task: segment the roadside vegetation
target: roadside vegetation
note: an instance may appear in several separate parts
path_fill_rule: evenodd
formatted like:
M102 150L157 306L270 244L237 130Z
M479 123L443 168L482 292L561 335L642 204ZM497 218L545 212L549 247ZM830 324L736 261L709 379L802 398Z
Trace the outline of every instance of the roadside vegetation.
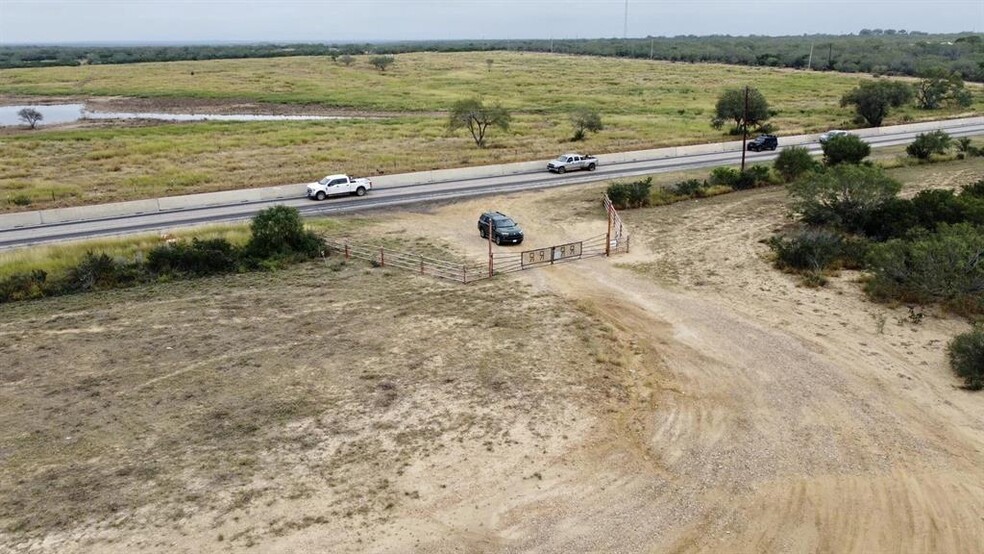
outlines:
M903 185L879 167L863 160L863 156L836 156L832 159L828 154L823 165L817 165L792 178L787 187L798 223L769 240L777 268L803 275L803 283L810 286L824 286L830 273L842 269L864 270L866 292L872 300L917 306L934 305L977 322L984 318L984 179L955 190L947 188L927 188L908 198L899 197ZM980 334L980 329L958 336L950 345L952 367L969 388L980 389L984 352L980 347ZM949 144L949 136L935 132L921 135L906 149L911 157L923 159L938 151L924 144ZM830 140L831 151L854 152L849 135ZM922 313L911 309L911 319L917 324L922 318ZM966 150L977 152L968 142Z
M111 248L99 249L99 243L86 243L84 253L78 256L78 247L62 249L62 256L33 254L34 264L21 259L0 267L0 303L127 287L154 282L196 278L214 275L283 268L298 262L326 255L326 248L322 239L312 231L306 230L296 209L277 205L258 213L250 223L248 238L239 229L205 232L186 240L170 237L163 241L134 240L104 241Z

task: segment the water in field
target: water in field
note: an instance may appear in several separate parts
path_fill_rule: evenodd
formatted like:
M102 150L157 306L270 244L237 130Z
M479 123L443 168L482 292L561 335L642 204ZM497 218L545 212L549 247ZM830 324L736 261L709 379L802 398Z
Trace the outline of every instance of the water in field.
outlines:
M33 108L42 114L43 119L39 122L39 126L74 122L84 119L148 119L166 121L303 121L353 119L345 116L269 115L241 114L180 114L141 112L103 112L86 110L84 104L59 104L55 105L36 105L0 106L0 126L26 125L17 114L22 108Z

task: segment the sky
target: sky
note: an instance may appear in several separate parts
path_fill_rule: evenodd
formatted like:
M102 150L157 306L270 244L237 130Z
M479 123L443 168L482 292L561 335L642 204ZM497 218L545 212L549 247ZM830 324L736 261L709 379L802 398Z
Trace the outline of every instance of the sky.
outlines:
M245 42L361 42L391 40L625 37L726 34L735 35L796 35L822 33L839 34L856 33L863 28L900 29L928 32L984 32L984 0L377 0L375 0L0 0L0 44L78 43Z

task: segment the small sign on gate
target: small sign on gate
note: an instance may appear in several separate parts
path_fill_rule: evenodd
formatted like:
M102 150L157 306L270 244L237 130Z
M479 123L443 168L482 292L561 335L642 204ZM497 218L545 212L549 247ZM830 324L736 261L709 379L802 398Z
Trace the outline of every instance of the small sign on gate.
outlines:
M582 242L577 242L522 252L522 268L544 264L550 264L568 259L580 258L582 253Z

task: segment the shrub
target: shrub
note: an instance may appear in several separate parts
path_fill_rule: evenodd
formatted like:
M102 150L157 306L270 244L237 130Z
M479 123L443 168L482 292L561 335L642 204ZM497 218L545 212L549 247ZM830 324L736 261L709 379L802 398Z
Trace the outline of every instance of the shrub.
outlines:
M919 134L914 141L907 146L906 151L909 156L922 160L927 160L934 154L944 155L950 147L952 141L950 135L940 130Z
M685 180L674 185L671 189L674 194L691 198L696 198L703 197L706 190L710 186L707 181L696 179Z
M130 284L136 281L139 276L139 270L137 266L117 261L105 253L98 254L88 251L77 265L69 270L60 288L65 292L86 292L84 291L110 289Z
M984 313L984 266L980 261L984 258L984 229L963 223L956 225L941 225L938 232L914 237L910 240L893 240L872 247L866 263L873 276L868 285L868 291L873 297L919 303L940 302L955 311L966 314Z
M765 165L754 165L747 168L739 182L741 184L746 184L750 182L751 186L744 186L744 188L752 188L772 184L772 178L770 168Z
M961 190L961 197L974 197L984 199L984 180L980 180L975 183L963 186Z
M958 376L964 379L966 388L973 390L979 390L984 389L984 328L978 326L973 331L959 335L952 340L947 348L951 367Z
M10 198L9 202L17 206L27 206L31 205L33 201L31 197L25 194L19 194Z
M42 270L34 270L29 273L20 273L12 275L0 281L0 303L39 298L45 296L45 286L47 279L47 273Z
M848 134L834 137L822 144L823 156L824 164L828 166L834 166L845 163L850 164L860 164L863 159L869 155L871 150L870 146L857 136Z
M209 275L233 271L238 268L240 253L226 240L221 238L202 240L195 238L191 243L181 242L170 245L160 245L151 250L147 255L146 265L151 272L158 275L180 273L198 276Z
M901 185L889 177L880 168L854 165L838 165L822 172L812 173L801 179L788 184L787 188L793 200L793 209L799 213L804 221L813 225L832 225L849 232L856 232L863 230L870 214L894 197L901 189Z
M711 172L709 179L709 184L713 186L723 185L734 188L734 185L740 177L739 171L730 167L716 167Z
M619 209L624 209L645 207L651 204L650 194L652 178L648 176L646 179L627 183L613 183L607 187L607 192L608 196L614 206Z
M781 269L788 269L815 272L819 272L832 267L842 254L844 241L840 234L826 229L807 229L787 237L776 236L769 239L769 245L776 255L776 265Z
M817 168L817 163L810 154L808 149L804 147L793 146L782 150L779 154L774 163L774 168L784 182L790 182Z
M928 230L933 231L941 224L956 224L965 220L963 207L953 191L945 189L929 189L918 192L911 200L914 212L918 219L919 225Z
M890 239L903 237L913 229L920 225L920 221L911 201L907 199L892 198L870 211L864 219L861 231L865 236L878 241L885 241Z
M289 206L278 205L259 212L251 222L252 235L246 249L252 255L260 259L271 258L303 258L317 256L324 248L324 243L319 237L305 230L298 210Z

